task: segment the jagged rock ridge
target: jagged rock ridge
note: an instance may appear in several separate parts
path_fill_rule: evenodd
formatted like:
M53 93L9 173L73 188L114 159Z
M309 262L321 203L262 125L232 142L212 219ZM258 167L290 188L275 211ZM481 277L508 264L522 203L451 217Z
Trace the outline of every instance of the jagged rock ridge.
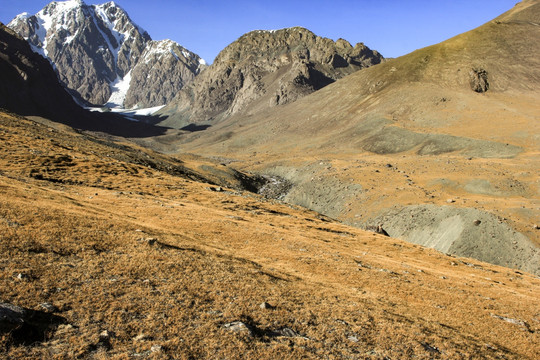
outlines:
M335 41L317 36L305 28L295 27L280 30L268 31L254 31L244 35L224 49L217 57L214 63L192 83L181 91L172 103L162 110L162 114L169 117L165 122L169 126L179 127L192 123L218 120L240 112L253 111L292 102L319 89L352 72L382 62L383 58L378 52L370 49L361 43L354 46L342 39Z
M81 0L72 0L63 2L51 2L35 15L20 14L7 25L25 38L31 45L33 50L48 58L54 66L63 85L82 98L92 104L113 106L129 108L135 106L144 107L162 105L171 99L178 90L187 82L191 81L205 66L205 62L198 56L170 40L152 41L148 33L133 22L125 11L112 1L101 5L87 5Z

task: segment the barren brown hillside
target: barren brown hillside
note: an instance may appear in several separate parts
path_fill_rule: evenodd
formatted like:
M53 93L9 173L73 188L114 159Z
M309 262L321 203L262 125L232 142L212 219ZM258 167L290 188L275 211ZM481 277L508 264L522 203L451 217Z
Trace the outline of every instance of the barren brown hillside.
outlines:
M238 116L199 132L189 134L173 132L151 145L170 152L191 152L233 161L237 168L284 178L293 184L292 189L284 198L288 202L308 207L349 224L364 227L382 223L390 235L456 254L469 256L502 265L540 273L540 182L540 46L540 3L535 0L525 0L498 18L478 28L441 43L354 73L292 104L269 111Z
M195 181L200 163L194 157L181 161L49 123L45 125L5 113L0 116L1 155L0 160L0 301L26 309L27 319L5 333L6 318L1 318L0 359L143 358L375 358L494 358L537 358L540 354L539 279L529 274L449 255L340 224L315 213L243 192Z

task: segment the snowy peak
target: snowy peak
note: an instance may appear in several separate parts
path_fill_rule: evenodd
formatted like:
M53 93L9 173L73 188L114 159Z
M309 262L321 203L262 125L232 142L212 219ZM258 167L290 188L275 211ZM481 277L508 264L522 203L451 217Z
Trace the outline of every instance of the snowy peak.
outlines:
M162 40L158 41L149 41L139 61L131 73L131 85L127 92L124 103L128 106L132 106L138 104L150 104L154 106L167 104L185 84L193 80L200 72L206 68L206 63L197 55L171 40Z
M51 38L53 33L65 42L71 40L77 26L78 11L82 9L83 4L73 0L65 2L52 2L35 15L31 16L27 13L19 14L13 21L8 24L9 27L19 32L31 45L34 51L48 58L48 43Z
M122 8L112 1L99 5L88 5L82 0L52 1L35 15L24 13L17 16L8 25L31 44L33 50L49 60L57 72L60 80L64 85L90 104L122 107L163 105L163 103L125 103L127 98L134 98L127 95L132 91L130 84L141 80L132 78L133 72L139 62L151 63L163 71L171 70L165 66L174 68L185 67L187 71L182 70L184 76L172 91L175 93L204 67L204 60L172 41L154 42L146 31L134 22ZM170 101L168 97L141 94L135 98L147 99L154 97ZM170 57L175 61L163 61L163 56ZM152 91L160 92L159 87L151 86ZM137 91L147 91L141 88Z
M176 42L168 39L165 40L153 41L148 42L144 53L143 54L143 62L148 63L157 58L168 57L172 56L175 60L183 63L190 67L194 67L193 71L199 72L206 66L206 62L196 54L186 49Z
M136 32L147 38L150 39L150 37L146 31L131 20L127 13L113 2L108 2L108 3L93 6L96 14L112 33L119 44L133 36Z

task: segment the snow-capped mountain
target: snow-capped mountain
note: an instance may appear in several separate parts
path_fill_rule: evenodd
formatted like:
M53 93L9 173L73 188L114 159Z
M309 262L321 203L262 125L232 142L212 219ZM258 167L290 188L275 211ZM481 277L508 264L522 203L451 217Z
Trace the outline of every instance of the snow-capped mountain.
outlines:
M34 51L49 59L57 71L60 80L64 86L91 104L125 108L158 106L167 103L185 83L193 79L206 65L199 56L187 50L171 40L153 41L147 32L133 22L125 11L112 1L101 5L86 5L83 0L53 1L33 16L23 12L7 25L28 41Z

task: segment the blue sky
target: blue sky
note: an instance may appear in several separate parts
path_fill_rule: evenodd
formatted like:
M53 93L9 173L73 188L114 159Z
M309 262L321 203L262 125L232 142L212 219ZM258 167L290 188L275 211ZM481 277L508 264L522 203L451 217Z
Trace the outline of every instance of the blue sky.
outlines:
M437 43L481 25L513 7L518 0L336 0L330 1L308 0L250 0L228 1L204 0L193 1L171 0L119 0L115 2L124 8L135 22L146 30L154 40L172 39L201 56L210 63L223 48L245 33L257 29L277 29L294 26L306 27L318 35L336 40L341 37L352 43L363 42L371 48L377 50L385 57L397 57L423 47ZM36 13L51 1L27 0L0 0L0 22L7 23L20 12ZM84 0L88 4L99 4L107 1Z

